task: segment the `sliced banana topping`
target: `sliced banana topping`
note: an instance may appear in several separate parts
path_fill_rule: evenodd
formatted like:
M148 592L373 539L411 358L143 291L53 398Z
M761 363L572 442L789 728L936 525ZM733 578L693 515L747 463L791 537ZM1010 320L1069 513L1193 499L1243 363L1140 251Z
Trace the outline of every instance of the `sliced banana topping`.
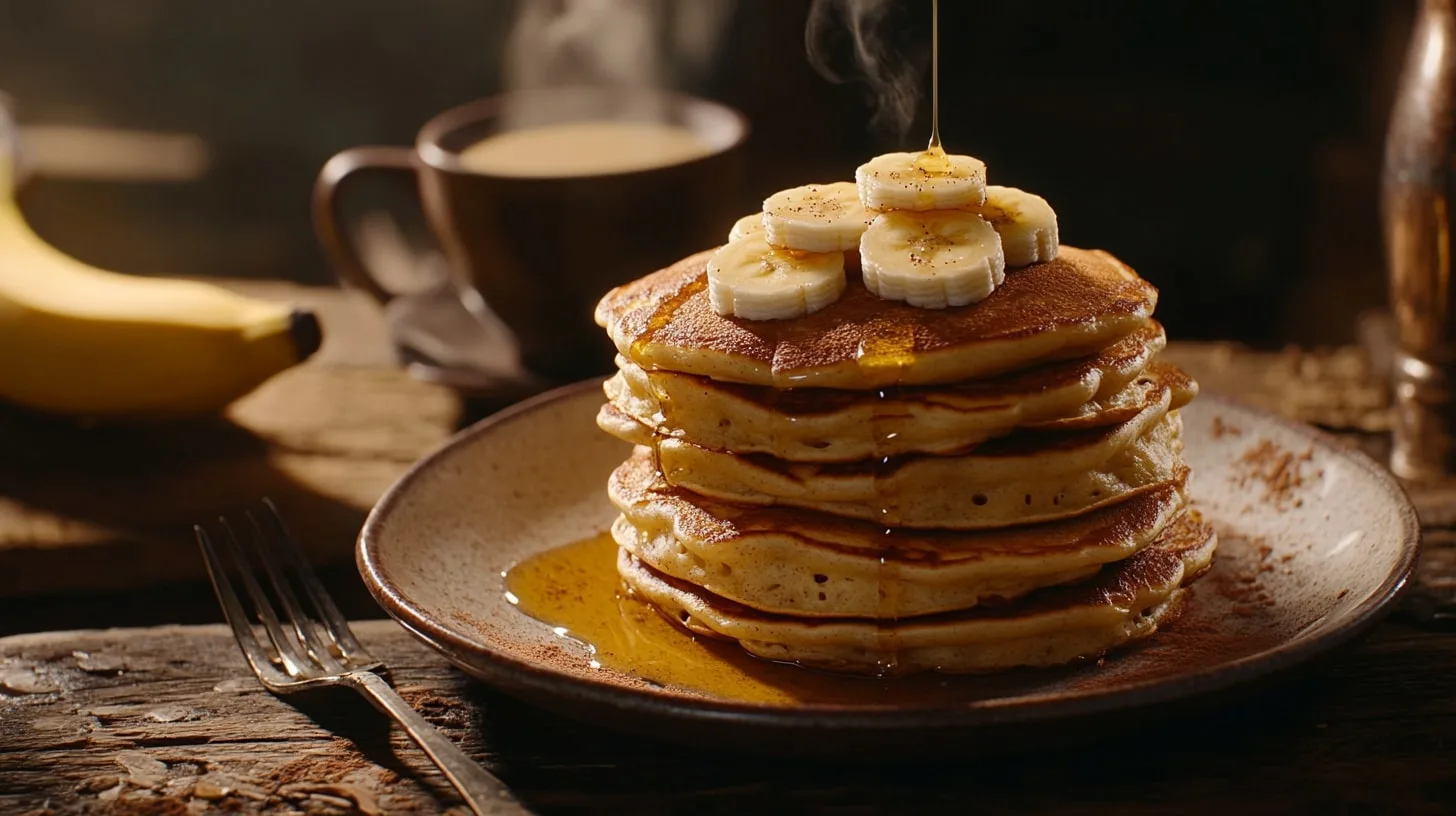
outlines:
M771 246L762 234L749 234L720 248L709 261L707 267L708 290L711 306L718 314L752 320L788 319L803 316L824 308L837 300L846 288L843 252L812 253L781 249Z
M729 235L729 241L736 241L748 235L760 234L764 231L763 213L755 213L738 219L733 226Z
M989 222L1000 236L1006 264L1011 267L1019 267L1055 259L1060 249L1056 213L1042 197L1012 187L987 186L987 201L975 211Z
M863 282L871 292L884 299L900 300L921 308L941 308L972 304L984 299L1004 280L1005 261L1000 237L990 223L974 213L961 211L911 212L895 211L878 215L862 237L860 249Z
M986 298L1004 281L1006 270L1056 259L1060 248L1056 213L1043 198L1013 187L986 185L986 165L974 157L935 150L889 153L875 157L856 169L856 181L806 185L778 192L764 201L763 212L741 217L708 267L710 301L717 313L755 320L786 319L812 313L834 302L846 288L846 252L854 260L866 288L879 297L930 309L974 304Z
M811 184L782 191L766 199L763 206L763 225L768 243L777 247L812 252L846 251L856 247L871 218L860 201L857 185L852 182L837 182L828 184Z
M986 164L970 156L925 151L888 153L876 157L858 168L856 172L858 191L863 206L871 210L899 210L922 211L965 209L980 206L986 199Z

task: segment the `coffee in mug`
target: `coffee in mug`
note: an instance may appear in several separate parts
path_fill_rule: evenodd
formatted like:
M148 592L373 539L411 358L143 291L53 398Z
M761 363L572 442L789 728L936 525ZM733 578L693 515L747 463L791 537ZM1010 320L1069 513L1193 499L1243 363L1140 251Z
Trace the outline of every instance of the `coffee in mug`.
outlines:
M497 134L467 147L460 152L459 162L468 171L490 175L545 178L595 175L639 171L690 161L712 153L712 148L690 129L670 123L654 122L590 121L529 128Z
M738 217L741 147L748 130L744 117L725 106L690 96L647 90L569 88L513 92L446 111L422 127L414 147L360 147L343 151L325 164L315 188L314 209L316 228L340 278L386 302L394 296L368 270L341 225L341 196L346 182L369 170L414 177L427 221L447 261L451 278L466 307L480 310L482 301L513 333L524 370L542 383L562 383L609 372L614 351L592 319L595 304L608 289L724 242L729 228Z

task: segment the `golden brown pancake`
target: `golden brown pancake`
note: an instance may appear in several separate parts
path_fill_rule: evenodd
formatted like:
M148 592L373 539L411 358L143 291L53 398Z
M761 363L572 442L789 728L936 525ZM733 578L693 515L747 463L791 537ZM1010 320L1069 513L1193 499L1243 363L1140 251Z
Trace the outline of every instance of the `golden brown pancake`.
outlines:
M650 444L653 435L680 438L717 451L769 454L789 461L840 462L913 453L954 454L1021 427L1073 429L1117 424L1134 416L1145 406L1151 384L1144 375L1169 382L1175 389L1174 409L1190 401L1197 386L1171 367L1160 364L1149 370L1149 361L1165 344L1161 327L1152 323L1098 354L977 381L866 392L811 388L782 390L718 382L707 378L664 371L647 371L619 356L619 373L603 385L609 401L599 422L603 428L635 444Z
M1209 569L1217 543L1212 528L1191 511L1170 525L1158 541L1129 558L1107 566L1088 582L1039 590L1014 603L943 614L876 621L793 617L759 612L652 569L627 551L619 552L618 569L628 589L652 602L663 614L698 635L736 640L749 652L760 657L839 671L872 674L903 674L930 670L952 673L975 673L1027 666L1056 666L1083 657L1096 657L1131 640L1150 635L1180 611L1182 589Z
M867 461L839 464L793 463L766 456L726 454L672 438L658 440L652 450L667 483L722 500L753 504L795 506L883 524L888 527L980 529L1051 520L1076 515L1177 478L1182 469L1181 421L1176 412L1169 413L1170 393L1165 387L1158 399L1133 418L1116 426L1068 432L1020 432L981 445L968 454L953 456L904 456L881 462Z
M1170 411L1177 411L1191 402L1199 392L1199 384L1176 366L1154 359L1145 371L1124 389L1106 397L1099 397L1081 406L1069 416L1037 422L1029 422L1024 427L1030 430L1045 431L1072 431L1103 427L1130 419L1132 415L1143 409L1151 398L1165 388L1170 391Z
M678 371L723 381L781 388L822 387L863 390L895 385L946 383L995 375L1041 363L1090 354L1148 325L1157 302L1157 290L1110 254L1063 246L1057 259L1011 271L991 295L975 305L942 309L924 309L874 296L857 280L851 280L840 300L821 310L794 320L752 321L719 315L711 308L706 290L706 265L713 252L703 252L607 293L595 312L622 355L645 369Z
M880 526L797 509L735 505L667 486L660 479L649 457L641 452L619 467L609 481L608 495L623 514L613 526L613 536L623 548L659 572L759 611L797 616L876 618L888 610L905 617L964 609L986 602L1003 603L1040 588L1089 577L1105 564L1131 556L1156 539L1185 506L1182 482L1174 482L1070 520L971 533L900 530L889 534Z

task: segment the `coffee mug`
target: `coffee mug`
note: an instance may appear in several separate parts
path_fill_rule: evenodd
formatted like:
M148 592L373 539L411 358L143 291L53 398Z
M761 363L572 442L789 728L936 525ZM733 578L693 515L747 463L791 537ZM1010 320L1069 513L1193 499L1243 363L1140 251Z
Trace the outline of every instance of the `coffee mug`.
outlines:
M689 254L723 243L734 220L743 143L749 130L744 116L726 106L698 98L659 91L564 88L509 93L450 109L424 124L413 146L365 146L344 150L325 163L314 188L313 209L316 231L340 279L387 303L395 297L370 271L341 223L344 186L369 171L414 177L425 218L447 262L451 282L466 308L498 317L512 333L524 370L544 383L563 383L606 372L611 368L613 348L593 319L594 303L612 287L665 266ZM563 174L553 175L538 168L486 167L462 161L462 152L504 132L537 133L536 128L607 122L672 125L695 136L702 149L663 164L638 157L637 165L611 170L609 161L584 173L578 156L563 156Z

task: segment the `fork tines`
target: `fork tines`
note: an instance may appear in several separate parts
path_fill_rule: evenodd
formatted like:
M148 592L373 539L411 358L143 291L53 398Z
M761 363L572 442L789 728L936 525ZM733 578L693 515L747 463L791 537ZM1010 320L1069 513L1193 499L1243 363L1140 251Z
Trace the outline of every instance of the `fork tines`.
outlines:
M264 499L265 514L245 513L245 524L236 525L222 517L215 535L198 525L194 529L222 609L249 664L265 685L282 685L330 675L340 675L373 661L353 636L345 620L308 563L274 504ZM260 641L254 629L254 616L267 633L267 646ZM253 615L235 588L234 577L240 578ZM255 573L260 569L267 577L267 590ZM307 599L307 606L300 602L300 594Z

